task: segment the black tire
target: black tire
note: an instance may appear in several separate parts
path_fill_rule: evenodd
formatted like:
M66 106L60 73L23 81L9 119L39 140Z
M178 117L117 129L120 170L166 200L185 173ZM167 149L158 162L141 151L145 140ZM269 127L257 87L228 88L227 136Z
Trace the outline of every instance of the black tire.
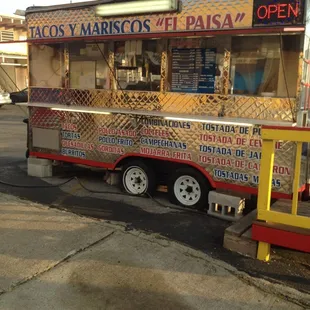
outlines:
M208 181L201 173L193 168L187 167L189 168L181 168L176 171L171 177L168 183L168 193L170 202L179 205L186 207L194 208L199 210L208 209L208 195L211 188ZM187 186L191 192L185 190L180 189L179 195L176 195L175 186L177 181L183 186ZM197 190L199 187L200 199L198 194L193 191ZM191 199L188 195L191 193L195 197ZM183 185L180 177L184 177L185 181L184 179ZM196 183L190 183L194 179ZM181 196L183 200L182 200L176 196ZM186 204L183 202L187 200L189 202ZM190 178L186 180L186 176L189 176ZM182 192L186 193L182 196ZM190 184L186 183L188 180ZM196 186L195 190L192 188ZM187 196L188 198L184 198Z
M121 180L121 185L123 190L132 195L139 196L148 194L152 196L156 189L156 182L155 173L153 169L142 161L138 160L134 160L127 163L122 167ZM128 173L134 173L134 170L138 172L137 178L142 182L140 184L138 179L136 185L132 184L132 188L128 182L128 178L126 182L126 177L130 178L130 174L129 176ZM147 184L144 187L144 176L146 179ZM136 193L134 188L137 184ZM139 174L139 169L142 174Z

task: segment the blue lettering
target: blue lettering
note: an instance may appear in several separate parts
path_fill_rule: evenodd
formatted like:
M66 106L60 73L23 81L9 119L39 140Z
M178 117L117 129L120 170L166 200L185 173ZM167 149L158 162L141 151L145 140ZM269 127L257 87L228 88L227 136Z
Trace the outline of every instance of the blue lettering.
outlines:
M262 156L261 152L254 151L250 151L249 158L249 159L253 159L260 160Z
M71 32L71 36L75 36L75 32L76 24L69 24L69 27Z
M82 23L81 25L81 29L80 34L81 36L85 35L83 36L89 36L91 33L91 25L92 24L88 23L86 28L85 24Z
M50 36L51 37L53 38L58 36L58 27L56 25L52 25L50 28L49 32Z
M114 21L110 21L109 24L109 34L113 34L113 29Z
M245 173L234 172L230 171L215 169L214 170L214 176L218 178L228 180L237 181L245 183L249 181L249 175Z
M208 153L220 155L226 155L231 156L232 154L232 150L229 148L222 147L210 146L204 145L200 145L199 147L199 151L203 153Z
M130 21L128 20L127 20L123 21L123 23L121 25L121 33L125 33L125 24L129 24L130 26Z
M205 130L215 132L233 133L235 133L235 127L227 125L213 124L203 124L202 126L204 131Z
M252 176L252 181L254 184L258 184L259 182L259 176L255 175Z
M64 131L60 132L62 133L62 137L63 139L72 140L80 140L81 136L80 137L80 133L74 132Z
M120 32L120 28L119 24L120 26L120 21L115 21L114 24L114 29L116 32L114 33L119 34Z
M146 32L150 32L151 28L150 30L150 21L151 20L148 19L144 20L143 25L146 31Z
M41 38L40 27L36 27L36 32L35 37L37 37Z
M276 188L280 188L281 186L281 180L279 179L272 179L272 186ZM255 175L252 175L252 183L255 183L253 184L258 185L259 183L259 176Z
M94 22L93 32L92 30L92 35L100 35L99 28L99 26L97 22L95 24Z
M62 155L65 156L69 156L73 157L84 158L85 160L86 156L86 152L84 151L82 151L74 149L63 148L61 151Z
M171 148L178 149L186 150L187 148L187 144L182 142L176 141L165 140L153 138L149 138L143 137L140 139L140 143L143 145L147 145L155 147Z
M108 34L107 27L108 29L108 22L102 22L101 25L101 34L103 35Z
M111 137L107 136L99 136L99 143L104 144L116 145L131 146L134 144L132 139L120 138Z
M65 31L64 30L64 26L62 23L59 27L59 37L64 37Z
M34 31L35 27L33 26L31 27L29 27L29 28L31 32L31 38L34 38L34 34L35 36Z
M140 20L134 20L132 23L130 29L132 34L133 33L138 32L138 33L142 32L142 24ZM136 29L135 25L137 25L137 31L134 30Z
M246 157L246 155L245 150L240 149L236 149L235 152L236 157L241 157L242 158Z
M49 37L49 31L48 33L49 26L43 26L42 29L42 36L45 37ZM44 31L47 30L47 33Z

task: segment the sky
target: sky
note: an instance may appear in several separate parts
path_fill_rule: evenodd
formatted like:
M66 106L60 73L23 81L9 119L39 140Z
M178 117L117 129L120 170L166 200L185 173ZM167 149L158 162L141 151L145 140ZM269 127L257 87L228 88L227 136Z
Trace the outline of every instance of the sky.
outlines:
M35 5L36 6L44 6L62 4L66 3L70 3L70 0L1 0L0 13L1 14L13 14L16 10L17 9L25 10L27 7ZM72 0L73 3L79 2L90 1L92 0Z

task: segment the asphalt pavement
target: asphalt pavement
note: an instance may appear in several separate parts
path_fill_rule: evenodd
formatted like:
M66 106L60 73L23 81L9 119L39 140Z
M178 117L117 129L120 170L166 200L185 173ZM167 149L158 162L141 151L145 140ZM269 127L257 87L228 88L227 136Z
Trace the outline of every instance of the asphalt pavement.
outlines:
M98 189L109 192L114 191L120 194L93 194L86 191L75 181L61 188L38 189L34 188L12 187L0 184L0 191L24 199L59 209L64 209L77 214L97 219L103 219L112 223L118 223L124 225L126 231L141 231L146 234L162 236L208 255L214 259L218 259L254 277L286 285L304 292L310 293L310 255L278 248L273 248L272 259L268 264L230 252L222 247L224 232L230 223L209 216L171 208L167 208L150 199L129 197L121 195L116 188L104 184L102 174L97 172L73 171L71 170L59 176L44 180L27 176L24 156L26 139L26 126L22 123L23 115L17 107L5 107L0 110L0 180L16 184L33 185L53 184L58 183L73 175L78 175L84 184L93 189ZM163 194L155 198L160 200L165 205L170 206Z
M11 195L2 194L0 196L0 309L11 310L19 309L34 310L71 309L150 310L154 309L185 310L221 309L240 310L266 309L275 310L301 310L310 304L309 295L288 291L286 287L279 287L264 281L255 281L247 275L239 272L231 266L198 251L193 250L156 234L148 234L135 230L126 231L126 226L116 223L109 223L75 215L71 213L49 208L48 206L23 200ZM284 291L286 299L282 297Z

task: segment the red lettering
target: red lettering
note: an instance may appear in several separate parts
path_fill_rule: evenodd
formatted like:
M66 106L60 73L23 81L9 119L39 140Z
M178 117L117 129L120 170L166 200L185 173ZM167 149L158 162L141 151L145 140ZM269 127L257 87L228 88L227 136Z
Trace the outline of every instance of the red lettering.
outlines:
M268 17L270 20L271 15L277 12L277 6L275 5L269 5L268 10Z
M168 31L170 26L172 25L171 20L172 22L172 18L171 17L167 17L166 19L165 17L165 31Z
M283 143L284 142L279 141L275 143L275 148L278 149L282 149Z
M197 19L197 20L194 27L195 31L196 29L200 30L204 29L204 25L202 16L198 16Z
M258 163L252 162L248 162L248 169L258 171L260 170L260 165Z
M177 28L177 17L174 17L173 20L173 30L176 30Z
M251 147L259 148L262 147L262 141L259 139L251 139L249 144L250 144Z
M211 29L211 15L207 15L206 24L206 29Z
M246 145L246 139L245 138L237 137L236 140L236 144L239 145Z
M238 168L243 168L241 169L245 168L245 162L240 160L236 160L235 163L235 167Z
M174 30L176 30L177 24L177 18L175 17L171 18L173 17L169 17L165 18L165 31L167 31L171 29Z
M221 29L221 22L218 20L222 17L221 16L220 14L215 14L212 19L212 21L215 26L215 28L219 29L220 27Z
M287 7L287 4L278 4L278 16L279 20L281 18L286 18L286 17L285 13L283 16L282 13L285 12L285 9L283 8Z
M257 15L259 19L265 19L267 17L268 13L267 6L260 6L257 10Z
M62 129L64 130L75 131L76 133L77 129L77 125L75 124L67 123L63 123L62 125Z
M195 24L195 17L193 16L187 16L186 19L186 30L190 30L191 26Z
M286 4L280 3L282 4L271 4L267 6L263 5L259 7L258 8L256 13L258 18L263 20L267 18L270 19L274 16L275 16L279 19L284 19L289 18L298 17L299 10L299 6L297 2L294 6L294 4Z
M183 160L187 160L191 161L192 159L192 157L190 153L182 152L173 152L172 156L174 159Z
M290 175L290 169L288 167L278 166L274 166L273 171L274 174L283 175Z
M296 17L298 17L298 12L299 10L298 3L296 3L295 10L294 9L291 3L290 5L289 3L288 8L288 17L291 17L291 13L292 14Z
M230 14L226 14L222 27L223 28L228 27L226 28L231 28L229 29L233 28L233 24L231 15Z

